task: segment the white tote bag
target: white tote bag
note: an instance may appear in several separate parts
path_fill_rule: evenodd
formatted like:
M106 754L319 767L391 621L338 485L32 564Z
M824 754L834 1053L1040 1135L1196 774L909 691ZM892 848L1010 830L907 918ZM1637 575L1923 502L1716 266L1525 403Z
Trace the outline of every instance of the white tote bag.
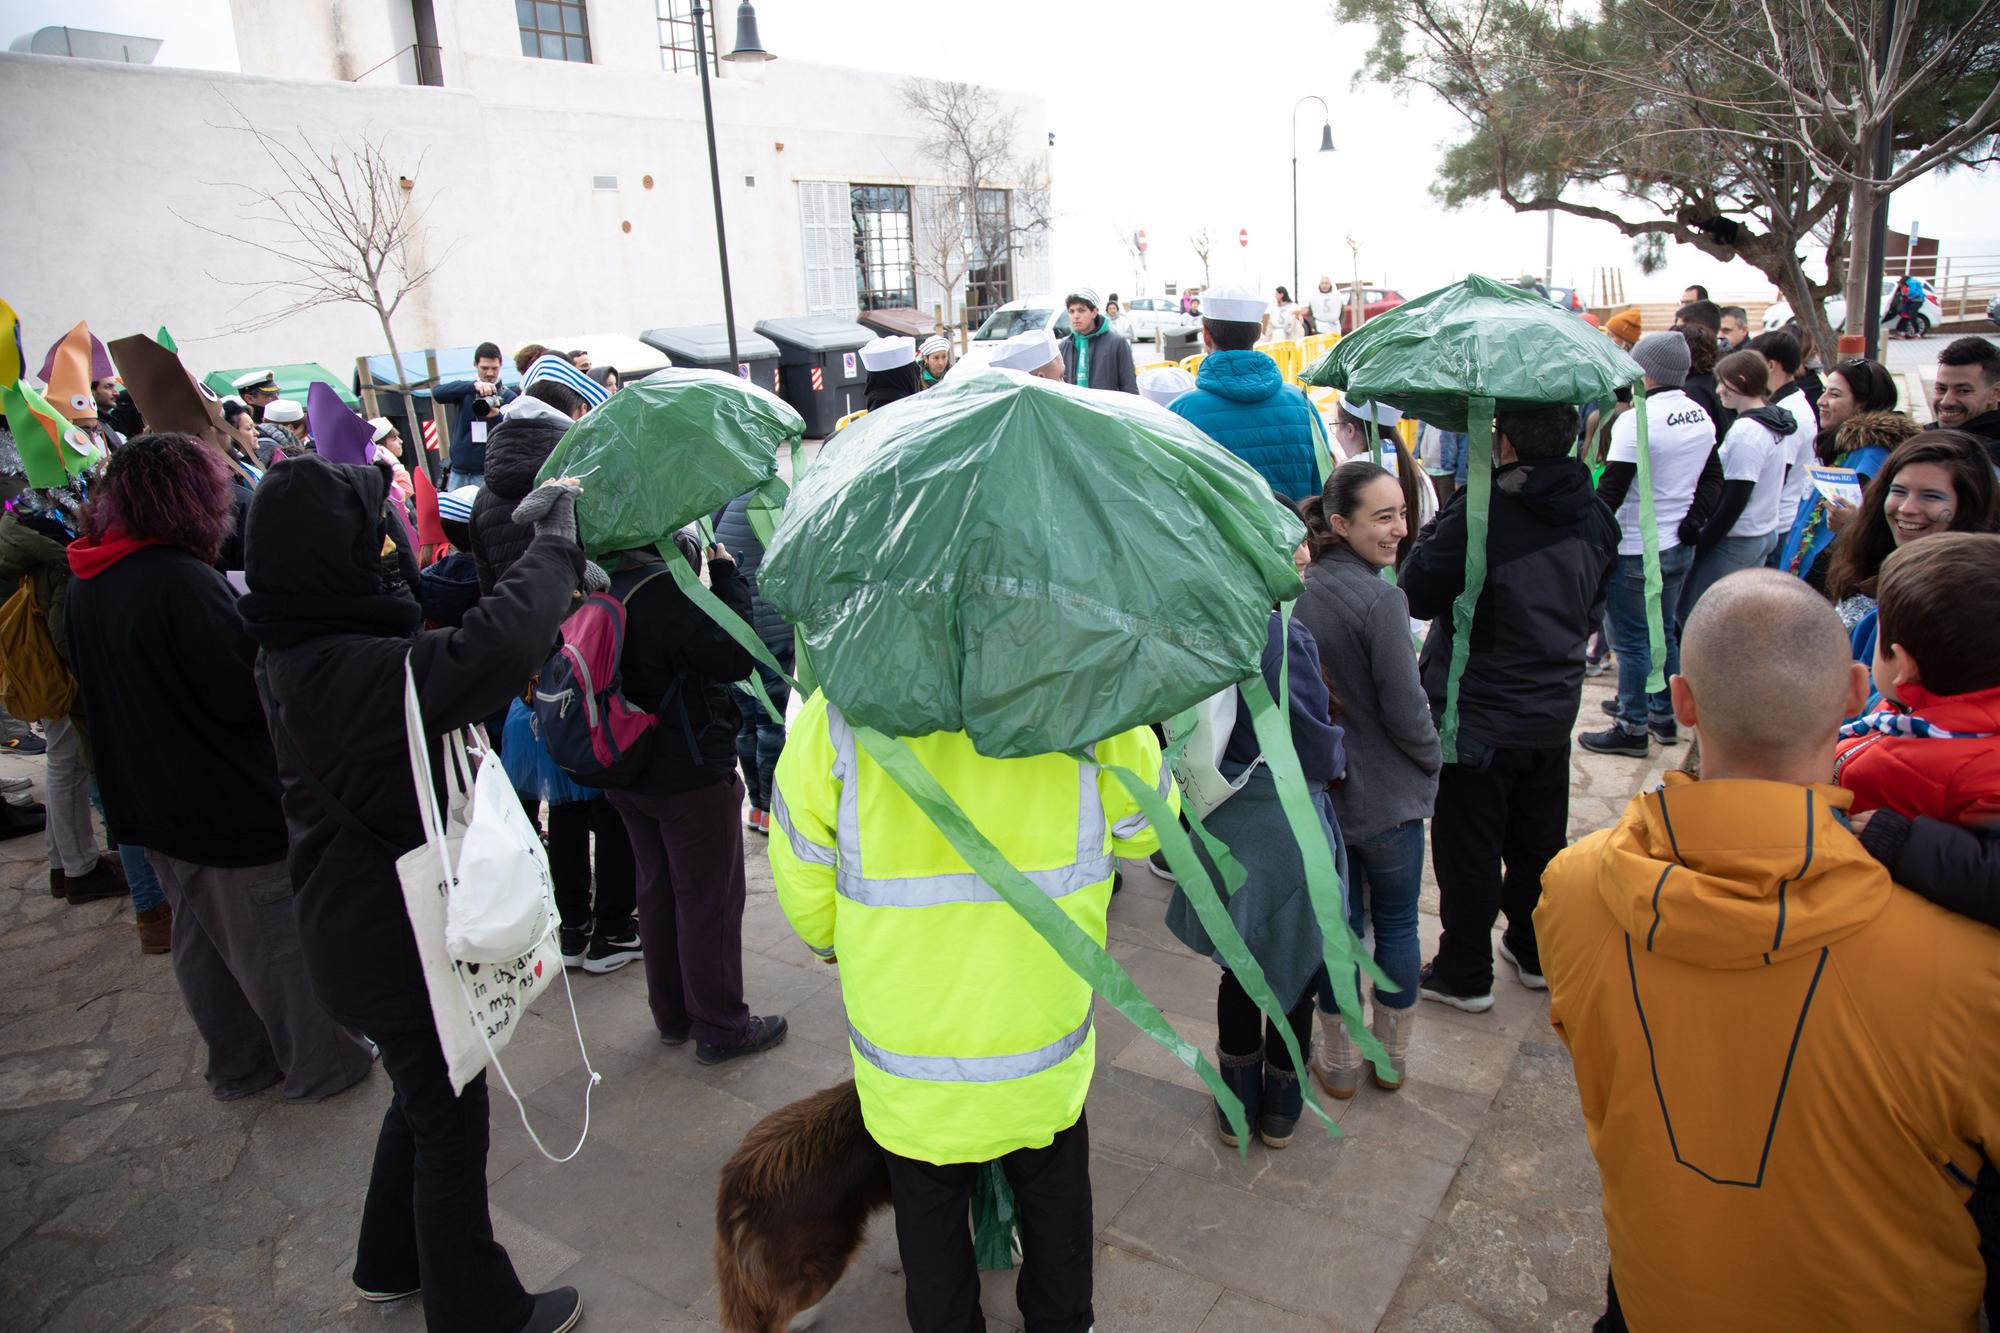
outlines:
M1221 772L1222 760L1236 723L1239 694L1237 687L1230 686L1194 705L1188 743L1172 769L1185 801L1197 818L1204 818L1242 788L1262 761L1262 755L1232 781ZM1163 725L1168 745L1179 739L1180 728L1173 719Z
M413 781L426 840L398 858L397 869L451 1085L456 1092L490 1064L520 1108L523 1124L538 1149L555 1161L567 1161L579 1151L584 1139L560 1159L549 1153L534 1132L498 1058L533 1002L564 970L557 935L558 919L551 890L545 894L540 933L528 949L496 963L455 959L446 942L452 897L458 893L461 851L474 824L476 779L463 731L445 737L441 748L445 771L446 807L439 809L414 677L406 662L406 726ZM588 1136L590 1092L602 1079L590 1066L578 1024L578 1044L588 1076L582 1134ZM488 781L501 775L497 761L486 765ZM514 813L526 823L516 799ZM573 1025L576 1021L573 994L570 1003ZM540 875L547 881L545 856Z
M447 898L445 932L447 951L456 962L505 965L530 954L553 933L558 923L552 879L545 846L502 767L476 735L473 749L480 761L472 789L469 818L462 831L447 825L447 847L456 840L451 891Z

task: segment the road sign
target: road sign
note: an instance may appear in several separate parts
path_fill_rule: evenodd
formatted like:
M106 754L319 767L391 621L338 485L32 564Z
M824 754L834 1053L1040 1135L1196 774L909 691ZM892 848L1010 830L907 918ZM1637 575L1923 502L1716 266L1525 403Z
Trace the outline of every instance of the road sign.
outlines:
M1240 247L1247 248L1249 241L1249 235L1246 227L1245 229L1239 229L1238 238Z
M856 354L852 352L843 353L843 370L845 378L853 378L856 374Z
M1135 241L1137 249L1143 253L1148 249L1148 243L1145 231L1142 229L1135 232Z

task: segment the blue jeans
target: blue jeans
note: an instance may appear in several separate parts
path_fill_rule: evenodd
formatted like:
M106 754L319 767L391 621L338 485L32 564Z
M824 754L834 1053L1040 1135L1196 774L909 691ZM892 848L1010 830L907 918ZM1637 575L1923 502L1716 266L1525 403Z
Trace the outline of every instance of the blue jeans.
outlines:
M147 912L158 906L165 898L164 890L148 859L145 848L121 843L116 849L127 881L132 903L135 913ZM90 783L90 800L101 816L103 812L97 781L93 778Z
M453 468L448 475L448 489L455 490L469 485L483 487L484 482L483 474L474 474L462 473Z
M1783 533L1774 531L1763 535L1725 537L1712 549L1694 561L1683 586L1677 610L1678 627L1684 627L1689 615L1702 595L1719 580L1741 570L1764 567L1776 551Z
M1376 1003L1391 1009L1409 1008L1417 1002L1421 959L1418 935L1418 904L1424 859L1425 831L1423 819L1412 819L1363 842L1350 842L1347 847L1349 870L1347 912L1350 925L1358 937L1364 934L1364 913L1373 926L1373 957L1386 975L1401 989L1393 993L1375 990Z
M731 686L741 716L736 738L737 753L752 807L763 812L770 808L776 766L784 747L786 732L783 724L772 720L754 694L737 686ZM782 680L760 663L756 668L773 705L782 713L786 707L791 690ZM791 653L776 654L790 672Z
M1665 689L1648 696L1645 687L1651 664L1642 555L1619 555L1608 589L1604 630L1617 657L1618 678L1617 713L1619 724L1627 733L1644 734L1649 718L1664 723L1672 718L1671 702ZM1689 546L1681 545L1660 552L1662 619L1666 650L1665 675L1670 676L1679 671L1679 639L1676 623L1679 599L1694 552Z

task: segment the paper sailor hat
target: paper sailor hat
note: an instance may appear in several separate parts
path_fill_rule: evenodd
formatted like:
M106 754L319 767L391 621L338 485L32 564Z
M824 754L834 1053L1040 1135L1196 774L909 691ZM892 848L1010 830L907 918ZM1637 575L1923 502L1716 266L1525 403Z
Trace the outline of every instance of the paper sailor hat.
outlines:
M916 357L916 342L912 336L888 336L875 338L862 347L860 353L864 368L870 372L880 372L892 370L915 363Z
M1202 317L1212 320L1255 323L1261 321L1267 303L1244 287L1215 287L1200 293Z

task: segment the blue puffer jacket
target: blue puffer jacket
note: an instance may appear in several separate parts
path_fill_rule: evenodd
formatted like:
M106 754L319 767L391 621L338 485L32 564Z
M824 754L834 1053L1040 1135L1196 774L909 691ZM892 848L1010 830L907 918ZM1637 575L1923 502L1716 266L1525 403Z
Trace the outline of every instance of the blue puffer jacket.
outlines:
M1316 411L1298 388L1285 383L1273 359L1253 349L1210 353L1199 364L1196 389L1178 397L1168 407L1259 471L1280 497L1292 505L1319 492L1314 446Z

